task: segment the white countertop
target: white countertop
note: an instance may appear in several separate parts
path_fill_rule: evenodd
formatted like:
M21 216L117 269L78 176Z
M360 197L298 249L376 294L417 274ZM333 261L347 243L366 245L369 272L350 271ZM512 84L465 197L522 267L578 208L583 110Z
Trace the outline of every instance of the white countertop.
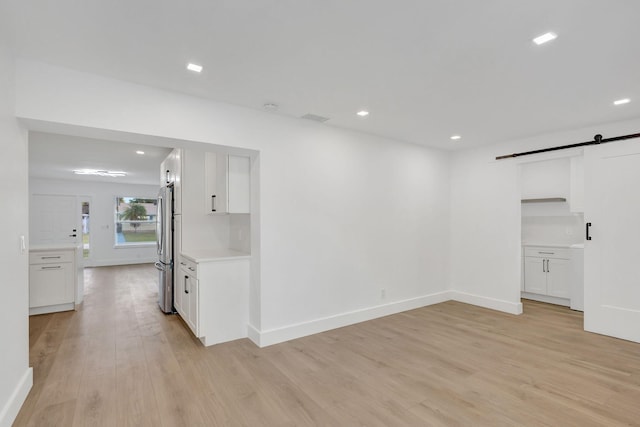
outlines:
M235 259L250 259L252 255L242 252L229 249L201 249L199 250L192 250L181 253L181 256L198 263L203 262L211 262Z
M77 243L60 243L56 244L52 243L45 244L29 244L29 251L39 251L62 250L73 250L81 247L81 244Z
M562 248L566 248L583 249L584 247L584 243L570 244L565 244L535 243L523 242L522 245L524 247L543 247Z

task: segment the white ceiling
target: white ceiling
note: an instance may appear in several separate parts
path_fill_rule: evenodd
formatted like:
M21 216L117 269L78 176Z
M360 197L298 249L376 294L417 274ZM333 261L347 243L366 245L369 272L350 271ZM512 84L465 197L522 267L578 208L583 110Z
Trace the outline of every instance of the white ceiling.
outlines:
M640 24L640 0L549 0L527 1L499 0L257 0L130 0L126 1L84 0L2 0L0 10L19 56L254 108L270 102L280 105L278 113L299 117L309 112L330 118L327 124L442 148L457 149L553 131L640 117ZM557 32L558 40L536 47L530 39L547 31ZM188 60L205 66L201 75L184 70ZM633 98L630 104L614 107L612 101L625 97ZM362 108L372 112L364 119L354 114ZM449 141L452 134L462 134L460 142Z
M81 137L35 132L29 132L29 176L37 178L140 184L159 185L160 179L160 164L172 149L168 148L94 139ZM125 171L128 175L124 177L104 177L88 175L77 175L72 172L77 169L87 169ZM137 150L144 151L144 155L135 154Z

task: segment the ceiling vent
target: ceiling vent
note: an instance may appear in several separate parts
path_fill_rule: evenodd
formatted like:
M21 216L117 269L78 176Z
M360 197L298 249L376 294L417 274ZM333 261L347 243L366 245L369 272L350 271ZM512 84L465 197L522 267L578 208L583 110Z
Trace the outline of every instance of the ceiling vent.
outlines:
M301 117L301 118L318 122L322 123L327 121L330 119L329 118L309 113L302 116Z

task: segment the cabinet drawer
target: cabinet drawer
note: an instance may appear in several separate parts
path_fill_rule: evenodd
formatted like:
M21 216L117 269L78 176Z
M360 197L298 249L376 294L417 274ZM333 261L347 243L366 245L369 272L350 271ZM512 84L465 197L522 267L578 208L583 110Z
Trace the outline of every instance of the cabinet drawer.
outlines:
M570 253L568 248L541 247L524 247L524 257L535 257L551 259L570 259Z
M184 270L191 276L192 276L197 279L197 263L194 262L180 255L179 260L179 267Z
M52 251L50 252L31 252L29 255L29 261L30 265L43 264L73 262L73 255L71 251Z
M55 263L57 264L34 265L30 266L29 273L29 304L30 308L62 304L74 302L74 271L70 263Z

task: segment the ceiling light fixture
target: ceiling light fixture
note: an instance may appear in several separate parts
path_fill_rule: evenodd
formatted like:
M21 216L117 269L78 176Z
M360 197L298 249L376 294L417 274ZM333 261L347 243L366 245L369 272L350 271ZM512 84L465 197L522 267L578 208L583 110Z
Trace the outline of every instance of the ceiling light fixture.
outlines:
M365 117L369 115L369 112L364 110L360 110L362 111L357 112L357 115L361 117Z
M192 63L188 63L187 65L187 69L191 71L193 71L199 73L203 70L203 67L200 65Z
M533 39L533 42L539 45L546 43L557 38L556 34L551 32L547 32L547 33L541 35Z
M77 170L73 170L73 174L84 175L93 175L109 177L121 177L126 176L126 172L120 171L97 170L93 169L81 169Z
M137 153L136 154L140 155L144 155L146 153L143 151L139 150L135 152Z
M266 110L273 111L277 111L279 107L277 104L273 103L265 103L262 107Z
M461 136L459 135L454 135L449 138L452 140L457 140L461 139Z
M613 105L621 105L629 103L631 100L628 98L623 98L625 99L621 99L614 101Z

